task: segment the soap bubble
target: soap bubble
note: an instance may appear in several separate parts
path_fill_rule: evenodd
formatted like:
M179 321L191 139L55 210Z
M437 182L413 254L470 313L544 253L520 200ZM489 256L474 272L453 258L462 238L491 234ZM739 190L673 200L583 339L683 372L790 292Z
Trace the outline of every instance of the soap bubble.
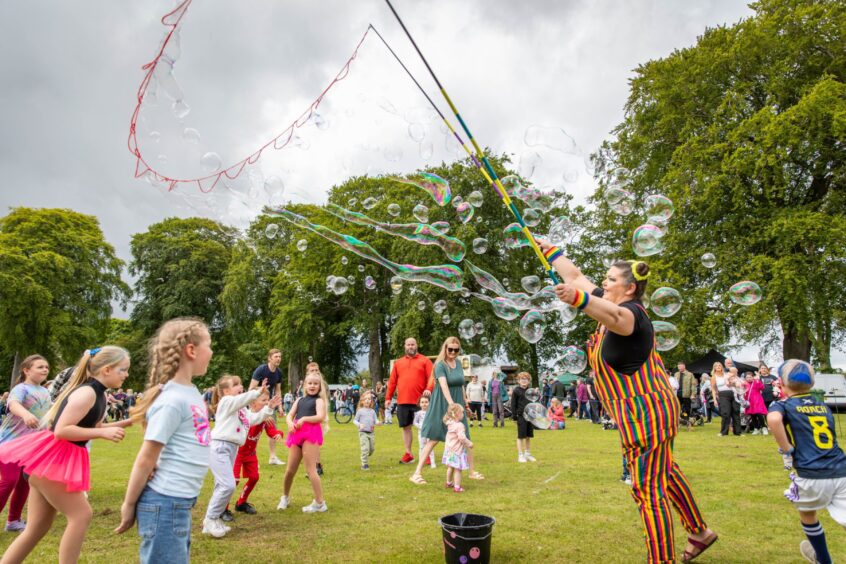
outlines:
M327 291L332 291L333 282L336 276L332 275L328 275L326 278L326 287Z
M530 388L525 391L525 395L526 399L530 402L535 402L539 401L540 397L540 391L536 388Z
M488 240L484 238L475 238L472 243L472 248L474 253L479 254L483 254L487 252L488 248Z
M427 160L433 157L434 151L434 146L433 141L430 139L421 141L419 145L418 150L420 157Z
M661 194L653 194L646 197L644 203L647 219L650 223L656 221L666 223L672 216L674 212L674 206L672 201L667 197Z
M611 206L626 198L631 198L632 196L630 192L619 186L615 185L610 185L605 191L604 198L607 204Z
M548 240L552 245L561 247L567 245L573 237L574 230L574 226L570 218L566 216L561 216L552 220L548 236Z
M578 310L570 305L559 301L556 305L562 323L566 324L573 320L577 316Z
M483 346L487 346L489 343L489 341L487 337L481 337L480 342L481 345Z
M627 216L631 214L634 209L634 197L630 194L626 193L629 194L613 204L610 205L610 209L619 215L623 216Z
M534 427L542 430L549 429L552 423L547 416L547 409L540 403L533 402L528 404L524 407L523 417L527 422L531 423Z
M365 266L363 265L358 265L357 270L358 268L358 271L363 273L365 270Z
M474 214L474 208L468 202L462 202L456 207L456 211L461 222L464 224L468 223L472 218Z
M377 205L378 205L378 201L377 199L372 197L368 197L362 202L362 206L367 210L369 210L373 208Z
M423 141L426 136L426 128L424 124L418 123L410 123L408 126L408 134L411 139L417 142Z
M559 151L572 154L578 154L579 150L574 139L561 128L558 127L534 124L528 127L524 133L524 142L528 147L542 146Z
M508 278L503 278L502 281L501 280L503 286L506 287L508 286L510 282Z
M394 217L395 217L399 216L401 212L401 208L398 204L394 203L391 203L387 208L388 214Z
M459 291L460 295L465 298L466 298L470 297L471 293L469 289L465 287L462 287Z
M539 277L534 275L526 276L521 279L521 285L526 292L530 294L534 294L540 290L541 284Z
M640 226L635 229L632 239L632 247L635 254L640 257L645 257L657 254L665 248L662 239L662 234L659 228L650 224L646 224Z
M479 191L472 191L468 196L467 202L476 208L481 207L484 202L483 194Z
M350 275L348 277L347 275L347 280L349 283L351 285L355 283L355 279L354 276Z
M271 223L266 226L265 231L265 235L268 239L272 239L276 237L279 231L279 224Z
M278 176L273 175L267 178L264 183L264 187L267 194L275 198L281 197L285 190L284 181Z
M457 209L460 204L464 202L463 198L459 195L453 198L451 203L453 207Z
M451 321L451 319L449 315L448 314L444 314L441 319L441 320L443 324L448 325Z
M398 276L393 276L390 280L390 285L391 289L394 294L398 294L402 291L403 285L403 280Z
M605 268L611 268L612 265L619 260L618 257L618 253L613 249L608 248L600 249L600 253L602 262Z
M475 331L477 335L479 335L483 334L485 330L485 325L481 322L476 322L474 325Z
M206 152L202 157L200 161L203 168L205 172L210 173L216 172L221 168L222 164L222 160L220 156L216 153L212 152Z
M201 140L201 136L198 130L190 127L187 127L183 129L182 137L184 141L194 144L198 144Z
M472 339L475 335L475 329L473 320L469 319L464 319L459 323L458 328L458 332L460 337L464 340L468 340Z
M308 245L308 241L306 239L302 239L297 242L296 247L300 252L305 252L307 249Z
M658 351L665 351L670 350L679 344L681 339L681 335L677 327L672 323L664 321L654 321L653 324L656 342L656 347Z
M518 249L518 248L530 246L529 242L522 230L522 227L517 223L511 223L503 229L504 241L506 247L510 249Z
M731 286L729 290L729 298L736 304L744 306L749 306L759 302L763 298L763 293L759 285L752 281L741 281Z
M432 173L422 172L407 178L397 177L390 177L390 179L399 182L416 186L426 191L435 201L439 206L443 207L450 201L452 196L449 184L446 180Z
M347 203L347 206L350 208L354 207L358 202L357 198L350 198Z
M178 119L184 119L190 112L190 106L182 100L175 100L172 105L172 109L174 116Z
M545 327L545 322L542 313L533 309L526 312L520 321L518 332L523 339L532 344L536 343L542 338Z
M496 297L491 300L491 305L496 316L505 320L511 320L516 319L519 315L519 310L516 306L513 301L502 297Z
M524 211L523 216L524 222L527 226L532 227L536 226L540 223L541 219L541 214L535 208L529 208Z
M710 269L716 266L717 262L715 255L710 252L706 252L701 257L701 262L703 266Z
M343 277L334 277L331 284L331 289L334 294L339 295L346 293L349 287L349 283L347 279Z
M518 171L521 177L527 179L531 178L540 166L543 159L537 152L531 151L526 151L520 155L518 166Z
M579 374L587 367L587 356L584 350L574 345L570 345L564 349L562 357L563 371L573 374Z
M377 285L375 280L374 280L372 276L366 276L365 278L364 285L365 283L365 288L369 290L373 290L375 289Z
M346 256L342 256L340 260L341 264L343 265L347 265L349 261L349 260Z
M682 306L682 298L680 293L673 288L667 287L660 287L651 294L650 300L651 308L655 314L661 317L670 317L676 314Z
M422 223L428 223L429 217L429 210L427 206L420 204L418 204L413 208L412 213L417 220Z
M314 124L319 130L325 130L329 128L329 121L320 114L317 111L312 114L311 120Z
M423 300L419 300L421 301L418 301L417 307L419 311L425 311L427 305L425 301Z
M450 224L445 221L440 221L432 223L432 224L429 226L437 230L441 233L445 235L449 233L450 229Z
M443 300L439 300L433 304L433 309L437 314L441 314L445 311L447 307L447 303Z

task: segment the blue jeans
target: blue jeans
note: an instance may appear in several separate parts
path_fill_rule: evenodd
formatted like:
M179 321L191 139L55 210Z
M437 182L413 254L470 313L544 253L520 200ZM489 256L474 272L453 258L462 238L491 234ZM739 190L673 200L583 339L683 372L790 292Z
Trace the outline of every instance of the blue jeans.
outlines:
M191 511L195 504L197 498L180 498L160 494L147 486L143 491L136 506L136 514L138 533L141 538L140 553L140 563L147 564L166 562L176 564L188 563L191 537Z

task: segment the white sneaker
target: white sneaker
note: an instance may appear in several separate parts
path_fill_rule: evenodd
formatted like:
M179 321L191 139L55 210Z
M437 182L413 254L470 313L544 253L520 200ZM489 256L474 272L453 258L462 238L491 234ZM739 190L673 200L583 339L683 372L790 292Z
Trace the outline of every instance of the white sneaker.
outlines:
M325 501L321 503L317 503L314 499L311 504L302 508L303 513L309 513L326 512L328 509L327 505Z
M221 519L215 519L205 518L204 520L202 534L207 534L217 538L222 538L227 534L227 530Z
M762 431L763 435L769 435L769 432L767 428L763 428Z
M5 527L5 531L10 532L19 532L25 530L26 526L26 522L22 520L11 521L6 523Z
M524 456L525 456L525 460L529 462L537 462L536 458L534 457L527 451Z
M754 431L753 429L752 435L761 435L760 430L756 429Z
M813 564L817 562L815 550L811 544L808 540L801 541L799 546L800 552L805 559Z
M629 486L632 486L632 481L631 477L629 477L624 480L624 483Z
M521 463L525 463L528 461L523 453L520 453L518 456L518 462Z
M282 495L279 502L277 506L277 510L284 510L288 508L289 504L289 497L285 495Z
M281 460L276 456L270 456L268 464L271 465L283 465L286 463L285 462Z

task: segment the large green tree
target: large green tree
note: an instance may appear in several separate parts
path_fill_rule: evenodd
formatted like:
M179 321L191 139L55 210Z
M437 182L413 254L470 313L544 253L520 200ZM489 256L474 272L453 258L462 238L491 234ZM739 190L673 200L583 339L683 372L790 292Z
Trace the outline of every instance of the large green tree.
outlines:
M606 180L595 198L599 204L622 166L625 186L633 192L638 203L649 193L665 193L675 202L676 214L669 225L665 253L649 259L656 273L652 280L679 288L687 299L677 319L690 349L721 345L733 339L772 341L781 334L783 356L810 359L829 369L831 348L844 333L844 305L846 301L846 32L846 4L838 1L763 0L750 4L756 15L735 25L706 30L694 46L639 66L632 82L624 121L614 130L615 138L604 145L597 158ZM633 228L644 221L642 214L621 218L600 205L595 227L620 254L632 254L620 241L630 241ZM745 309L731 304L726 293L731 283L746 279L758 282L765 292L760 304ZM709 270L701 265L698 257L708 250L718 257L717 267Z
M96 218L65 209L44 209L16 208L0 220L0 310L0 341L8 356L15 359L12 375L17 371L17 362L28 353L39 353L58 363L73 363L85 348L101 342L108 330L113 301L126 301L130 294L129 288L120 278L123 262L115 256L114 248L106 242Z

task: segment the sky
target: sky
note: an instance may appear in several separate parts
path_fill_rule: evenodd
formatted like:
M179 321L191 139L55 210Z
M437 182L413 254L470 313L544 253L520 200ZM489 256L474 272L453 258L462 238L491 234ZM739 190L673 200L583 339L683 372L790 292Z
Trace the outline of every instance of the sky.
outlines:
M3 79L0 83L0 210L16 207L63 207L96 216L119 257L128 262L130 237L165 217L203 215L244 227L265 203L324 202L327 190L352 174L410 171L457 155L417 89L371 31L345 76L328 91L317 109L320 115L296 129L297 139L282 150L269 149L237 179L205 196L191 185L180 185L174 193L134 175L136 163L126 144L143 66L154 58L166 30L158 20L176 5L173 1L117 2L98 0L83 3L49 1L0 3L0 34L8 46L0 63ZM508 154L541 187L567 191L581 202L595 189L585 159L622 119L629 81L638 65L693 44L706 27L729 25L752 14L743 0L659 1L654 0L618 1L393 0L395 6L480 144ZM376 27L444 111L436 89L384 3L377 0L301 2L259 0L243 3L208 0L190 5L179 29L179 50L172 41L173 73L181 91L176 112L165 72L157 76L155 94L145 99L137 127L138 146L145 160L163 177L194 178L205 175L217 157L225 168L254 153L300 117L345 64L370 23ZM540 133L561 150L526 145ZM738 352L740 358L755 358L757 348Z

